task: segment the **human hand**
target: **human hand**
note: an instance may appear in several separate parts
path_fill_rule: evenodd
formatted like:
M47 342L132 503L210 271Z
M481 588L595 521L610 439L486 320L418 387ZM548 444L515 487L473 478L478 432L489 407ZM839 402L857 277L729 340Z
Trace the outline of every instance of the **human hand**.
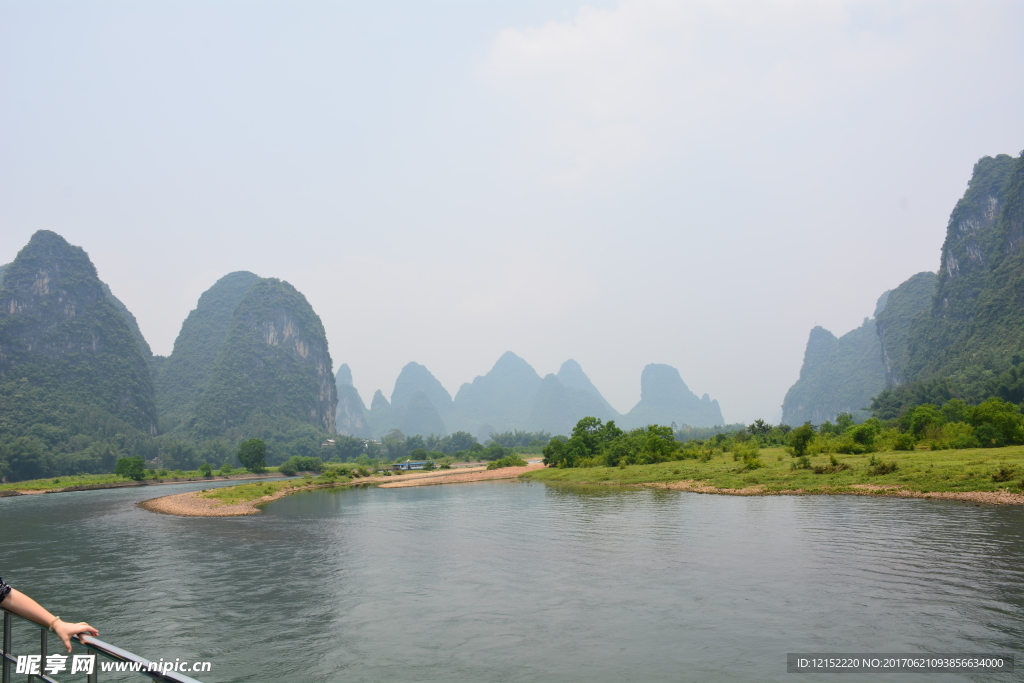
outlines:
M71 636L84 633L95 636L99 635L98 630L84 622L72 623L68 623L58 619L53 625L53 630L64 644L68 652L72 653Z

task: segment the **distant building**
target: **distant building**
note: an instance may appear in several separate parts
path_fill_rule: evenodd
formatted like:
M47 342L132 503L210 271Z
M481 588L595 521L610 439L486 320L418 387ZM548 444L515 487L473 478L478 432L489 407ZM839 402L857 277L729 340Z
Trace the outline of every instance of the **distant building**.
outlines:
M424 469L428 463L427 461L410 461L406 462L393 464L391 469L394 471L399 471L420 470Z
M332 439L327 439L321 443L321 447L323 448L328 447L333 447L336 443L336 441Z

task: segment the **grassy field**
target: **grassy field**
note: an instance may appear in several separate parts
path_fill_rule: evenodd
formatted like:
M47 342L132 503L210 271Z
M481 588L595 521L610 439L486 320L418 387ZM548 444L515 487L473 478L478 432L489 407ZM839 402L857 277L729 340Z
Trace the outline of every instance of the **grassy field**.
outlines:
M130 481L118 475L110 474L86 474L53 478L30 480L5 484L0 484L0 490L49 490L72 486L118 483Z
M38 491L52 490L75 486L106 484L118 484L131 483L130 479L114 474L85 474L79 475L21 481L7 484L0 484L0 491L5 490ZM157 478L147 477L143 481L154 482L172 482L181 479L198 479L203 477L198 471L183 471L178 478L172 473ZM234 475L245 474L244 470L236 469L229 474ZM268 467L266 472L276 472L277 467ZM219 472L215 470L214 477L218 476Z
M930 451L894 451L862 455L820 455L810 457L810 465L821 470L818 474L812 469L792 469L797 460L780 448L761 450L759 460L764 466L757 469L745 469L743 461L735 461L732 454L718 454L709 461L689 460L614 468L605 467L538 470L521 475L523 479L545 482L634 484L694 480L719 488L736 489L761 486L765 492L792 490L819 493L854 491L853 485L864 484L901 487L912 491L935 492L1002 491L1021 493L1024 487L1024 445L1001 448ZM877 463L897 465L895 471L880 475ZM835 457L840 467L833 466L829 457Z
M199 495L203 497L218 500L226 504L235 504L257 500L267 495L271 495L280 491L309 485L313 480L307 476L300 479L278 480L270 480L209 490Z
M230 505L256 501L266 496L293 489L311 486L340 486L355 483L359 483L360 479L342 475L336 472L328 472L317 477L307 476L298 479L280 480L270 480L214 489L200 493L202 497L214 499Z

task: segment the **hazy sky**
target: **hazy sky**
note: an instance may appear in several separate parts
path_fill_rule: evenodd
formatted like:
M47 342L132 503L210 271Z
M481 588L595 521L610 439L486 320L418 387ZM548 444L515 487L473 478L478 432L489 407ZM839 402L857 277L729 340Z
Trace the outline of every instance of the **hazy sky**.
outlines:
M798 374L809 329L817 323L841 335L872 313L877 296L919 271L936 269L947 218L979 157L1024 149L1024 3L988 2L564 2L402 2L228 1L66 2L0 0L0 264L11 260L36 229L51 229L88 251L103 278L135 314L155 353L168 354L182 321L203 291L227 272L243 269L287 280L305 294L325 324L335 365L347 361L365 401L380 387L388 395L403 364L423 362L452 393L511 349L544 375L574 357L616 408L625 412L638 400L640 371L650 361L675 365L693 391L719 399L727 422L773 418Z

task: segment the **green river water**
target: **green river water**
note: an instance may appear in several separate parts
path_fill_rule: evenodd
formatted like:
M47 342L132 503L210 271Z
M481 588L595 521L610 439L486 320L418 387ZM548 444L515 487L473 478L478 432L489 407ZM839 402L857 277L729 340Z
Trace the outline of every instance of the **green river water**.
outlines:
M196 484L0 498L0 576L67 619L86 619L99 628L103 639L149 658L209 660L213 671L197 676L206 683L235 681L388 682L547 682L835 680L837 674L786 674L786 652L1010 652L1024 666L1024 510L932 501L821 496L729 497L675 492L490 482L421 488L333 490L298 494L271 504L262 515L242 518L180 518L149 513L134 506L139 500L202 487ZM844 675L839 680L1020 680L1018 674Z

